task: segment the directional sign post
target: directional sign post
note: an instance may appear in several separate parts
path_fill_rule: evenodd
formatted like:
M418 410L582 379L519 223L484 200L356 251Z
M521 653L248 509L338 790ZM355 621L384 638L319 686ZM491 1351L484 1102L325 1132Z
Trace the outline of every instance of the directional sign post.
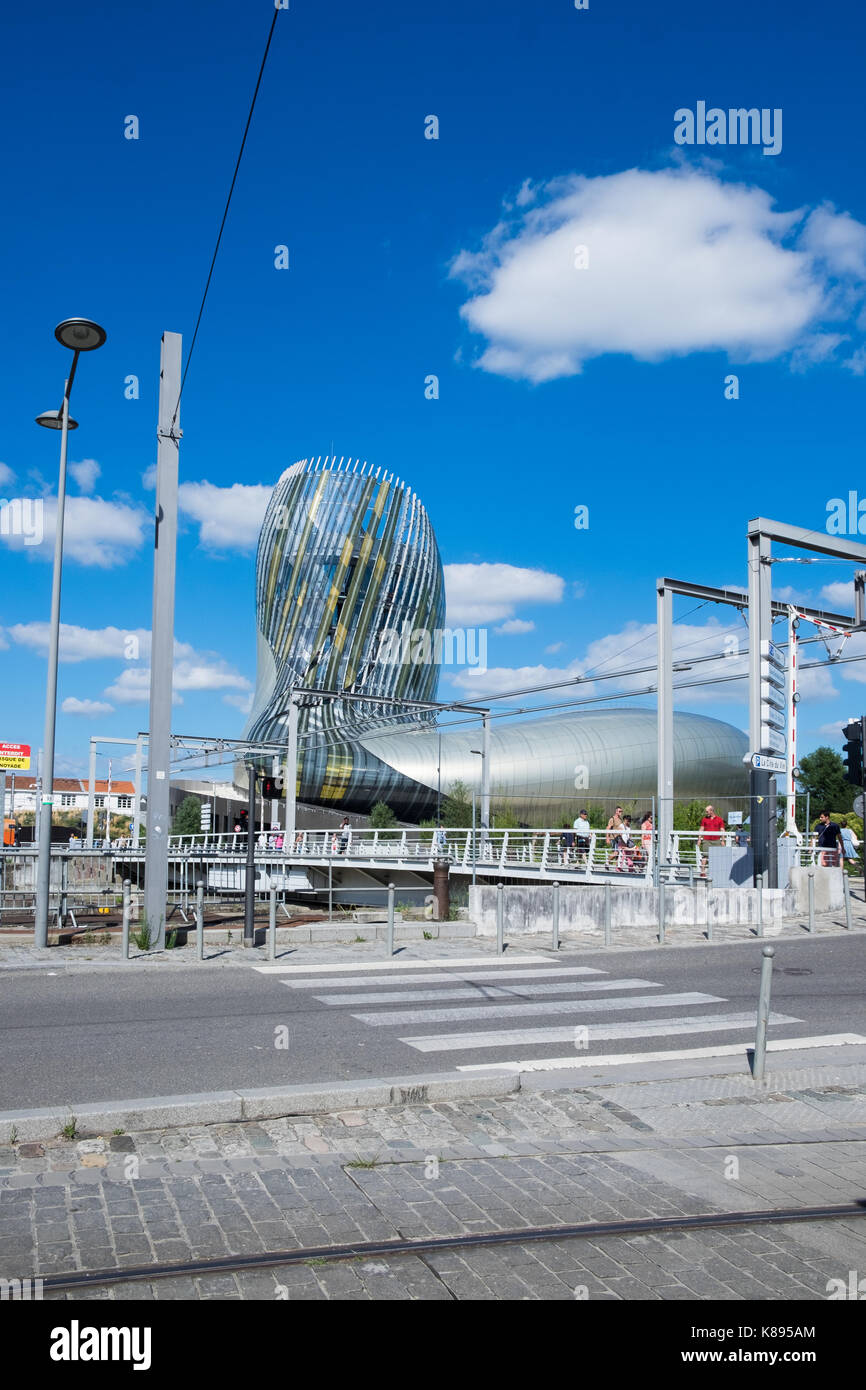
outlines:
M785 758L759 753L753 753L750 760L753 768L764 771L783 774L788 770Z

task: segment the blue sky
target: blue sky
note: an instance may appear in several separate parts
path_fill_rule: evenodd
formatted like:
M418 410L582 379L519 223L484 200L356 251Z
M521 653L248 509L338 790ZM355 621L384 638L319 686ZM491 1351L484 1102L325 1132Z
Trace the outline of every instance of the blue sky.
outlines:
M861 461L865 355L866 215L862 169L864 16L860 7L775 0L694 8L594 0L581 12L564 0L442 0L435 6L294 0L281 12L183 401L177 616L177 732L238 735L255 673L254 542L267 491L290 463L309 454L360 457L406 478L427 504L446 567L450 620L487 628L488 674L445 670L440 697L494 692L652 657L657 574L712 584L745 584L745 522L758 513L824 531L829 500L866 487ZM49 534L42 546L0 533L0 740L41 743L57 435L35 428L34 415L59 405L69 356L53 339L54 324L72 314L92 316L108 329L106 347L81 360L75 390L64 593L57 771L83 771L91 732L128 736L145 726L152 573L152 490L160 333L191 333L271 16L271 3L48 4L6 17L2 258L8 348L1 377L0 498L43 498ZM782 147L674 144L674 112L697 105L782 110ZM864 706L866 661L808 677L799 728L807 749ZM776 566L775 588L812 603L847 610L850 565ZM739 616L677 602L684 653L722 651L725 633L746 633ZM745 725L745 684L682 693L682 705ZM123 660L123 633L142 636L139 662ZM589 529L574 529L576 505L589 507ZM289 246L290 269L275 269L276 246ZM139 117L139 139L124 139L126 116ZM739 377L739 399L724 398L728 374ZM427 116L439 118L439 139L424 139ZM586 269L571 262L575 244L587 246ZM429 375L439 378L438 400L424 398ZM140 381L139 399L123 395L130 374Z

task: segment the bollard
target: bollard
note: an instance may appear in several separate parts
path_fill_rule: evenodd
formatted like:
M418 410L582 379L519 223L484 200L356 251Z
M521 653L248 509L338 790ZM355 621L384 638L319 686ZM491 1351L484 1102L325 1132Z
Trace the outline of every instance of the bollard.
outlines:
M604 945L608 947L611 943L611 886L610 882L606 882L604 896Z
M812 934L815 930L815 913L814 890L814 868L810 868L807 873L808 883L808 931Z
M843 890L845 910L846 929L851 931L852 923L849 876L843 866Z
M122 959L129 960L130 917L131 903L131 885L129 879L124 879L122 885Z
M389 882L388 889L386 951L389 957L393 956L394 952L394 918L395 896L395 885Z
M199 961L204 961L204 908L203 904L204 892L204 881L198 880L196 887L196 929L197 957Z
M497 947L497 954L503 954L504 948L504 902L503 895L504 887L501 882L497 885L496 908L496 925Z
M68 859L64 856L61 860L61 893L59 909L59 924L60 928L64 928L66 924L66 919L68 911L68 903L67 899L68 889Z
M277 892L275 884L272 883L270 888L269 909L268 944L268 959L273 962L276 958L276 917L277 905L276 896Z
M770 997L773 962L775 950L772 944L762 947L762 961L755 1047L752 1062L752 1072L754 1080L763 1080L764 1074L766 1043L766 1036L770 1010Z
M757 937L763 937L763 874L759 873L756 877L757 897Z
M666 904L666 886L664 882L660 881L658 890L659 912L659 933L658 938L660 944L665 944L665 926Z
M560 896L560 885L558 881L554 881L553 886L552 929L552 950L557 951L560 945L559 938Z

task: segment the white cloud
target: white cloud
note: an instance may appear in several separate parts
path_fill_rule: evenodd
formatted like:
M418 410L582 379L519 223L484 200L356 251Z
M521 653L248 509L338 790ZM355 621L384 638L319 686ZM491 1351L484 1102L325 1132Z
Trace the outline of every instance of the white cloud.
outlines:
M150 465L141 476L142 487L146 491L152 491L156 489L157 475L157 466L155 463Z
M833 611L840 613L853 613L854 607L854 588L853 581L838 581L823 586L820 591L820 598L835 605Z
M563 598L564 580L557 575L536 569L523 568L501 563L469 563L444 565L448 623L467 626L502 621L512 617L517 604L544 603L559 603Z
M272 486L236 484L223 488L205 481L198 483L183 483L179 490L179 505L181 510L200 524L199 538L202 546L211 549L250 550L256 546L267 505L273 491Z
M253 693L251 690L248 694L242 695L229 694L222 697L223 702L240 710L244 715L248 715L251 711L253 703Z
M514 618L506 621L495 629L495 633L503 635L520 635L534 630L535 626L535 622Z
M150 644L150 632L145 629L121 629L114 627L93 630L69 624L60 624L60 661L72 662L106 658L128 659L131 653L130 641L137 643L140 656L149 654ZM47 654L49 638L49 624L44 622L32 622L12 626L8 631L14 642L42 654Z
M9 486L14 480L16 475L10 467L4 463L0 462L0 489Z
M516 668L499 667L482 670L468 668L449 677L451 684L455 686L469 698L475 699L505 693L512 690L529 688L559 681L565 681L580 674L579 670L571 668L558 669L538 665ZM580 687L581 696L593 694L591 684ZM550 699L555 697L552 691ZM562 698L561 692L557 698Z
M84 566L108 569L127 563L142 546L144 527L152 525L152 518L140 509L98 498L80 497L67 497L64 524L64 560L76 562ZM27 554L48 561L53 559L57 506L56 498L47 496L43 500L44 533L41 545L30 545L20 536L2 536L11 549L24 549Z
M68 697L63 700L61 708L63 713L67 714L92 717L106 715L114 712L114 707L107 703L88 699L80 700L74 697Z
M246 692L251 690L251 682L232 668L221 658L212 654L199 654L186 644L176 644L173 677L173 704L183 704L180 691L191 692L214 691L232 689ZM121 704L145 703L149 700L150 686L150 669L146 666L127 666L111 685L106 688L105 695Z
M86 459L79 462L73 462L69 464L69 470L78 485L81 492L86 494L92 492L96 481L101 474L101 469L96 460Z
M695 352L726 351L734 361L767 360L796 351L799 363L830 357L850 335L849 321L862 297L866 263L866 227L829 207L778 213L771 195L759 187L727 183L705 169L686 167L651 172L635 169L600 177L567 176L518 196L519 207L490 231L478 252L461 251L452 264L451 275L464 281L473 293L460 311L469 328L487 341L476 365L492 373L539 382L580 373L586 361L606 353L622 353L647 362ZM575 247L588 248L588 268L575 269ZM828 320L846 331L824 332Z
M564 649L564 642L556 642L544 648L544 653L548 655L553 655Z

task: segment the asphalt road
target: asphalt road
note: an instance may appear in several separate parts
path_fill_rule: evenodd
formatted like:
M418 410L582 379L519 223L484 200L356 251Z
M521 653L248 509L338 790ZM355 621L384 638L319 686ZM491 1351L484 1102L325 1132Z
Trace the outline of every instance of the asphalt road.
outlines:
M121 967L88 972L5 971L0 974L0 1109L209 1091L451 1071L467 1066L551 1058L654 1052L741 1044L753 1040L762 942L739 945L610 953L533 951L532 966L482 953L467 967L405 960L393 966L298 968L266 973L251 967L138 972ZM770 1039L853 1033L866 1037L863 978L866 944L860 936L776 942Z

